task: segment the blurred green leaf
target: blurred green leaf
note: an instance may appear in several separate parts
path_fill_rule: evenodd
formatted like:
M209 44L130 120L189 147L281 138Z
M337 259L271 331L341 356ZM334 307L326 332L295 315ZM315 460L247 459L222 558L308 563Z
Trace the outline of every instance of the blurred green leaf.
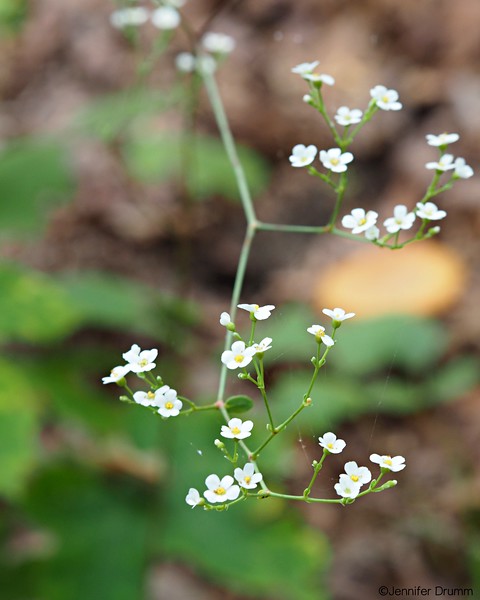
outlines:
M41 343L54 341L71 333L79 322L78 312L71 306L68 295L49 276L12 264L0 263L0 287L2 291L0 298L0 340L17 341L24 341L34 343Z
M50 210L70 199L74 191L74 181L67 161L65 148L53 140L27 138L9 143L0 153L0 196L3 200L0 204L0 218L1 230L18 235L29 235L37 233L45 226Z
M20 27L24 20L26 14L27 4L27 0L0 0L0 32L16 32Z
M225 407L232 415L247 412L252 409L253 405L252 399L244 395L230 396L225 402Z
M145 566L147 545L147 523L149 503L153 498L146 489L128 485L115 485L114 481L107 485L97 475L83 470L72 464L56 466L40 474L33 484L25 503L25 511L40 527L50 529L57 538L56 550L52 558L41 565L36 586L36 596L50 600L77 600L81 598L97 598L103 600L136 600L143 596L143 571Z
M357 322L346 322L337 333L337 343L328 358L328 362L340 370L355 375L363 375L387 369L402 369L412 374L420 374L435 364L444 353L448 344L448 334L440 323L433 320L404 315L406 316L391 316Z
M165 133L162 137L150 138L144 135L128 142L125 146L125 159L128 167L133 176L148 183L160 182L170 178L186 177L186 183L193 198L201 200L217 194L232 200L238 200L239 196L235 178L220 139L203 136L194 136L186 140L180 134ZM269 177L269 169L262 156L250 148L239 146L238 151L252 194L257 195L266 187ZM187 172L183 175L182 164L187 160L189 164Z
M453 359L446 364L438 368L431 378L427 380L425 394L426 399L429 404L433 404L455 400L473 388L480 382L480 373L479 362L476 357L463 356Z
M169 92L139 87L120 91L104 96L93 102L80 114L76 122L82 133L86 130L90 133L99 137L105 141L110 141L121 135L130 124L134 121L168 109L178 104L181 99L182 89L172 88Z
M1 359L0 361L0 495L13 497L21 493L28 478L37 461L39 428L35 393L24 371Z

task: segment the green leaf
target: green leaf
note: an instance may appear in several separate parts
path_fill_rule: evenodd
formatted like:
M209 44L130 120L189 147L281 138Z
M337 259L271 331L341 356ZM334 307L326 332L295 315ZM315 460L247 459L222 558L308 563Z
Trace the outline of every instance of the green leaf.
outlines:
M46 275L11 264L0 263L0 287L2 291L0 298L0 340L9 341L24 341L34 343L50 342L64 337L74 331L79 321L79 316L75 308L71 306L67 294L50 278Z
M139 87L140 88L132 88L104 96L90 104L79 116L77 120L78 127L84 132L85 130L107 142L112 140L120 135L136 120L144 118L168 109L178 104L181 99L181 89L174 88L169 92L162 91Z
M31 473L37 462L39 429L35 394L24 372L6 361L0 360L0 367L0 496L14 497L20 494Z
M252 409L253 405L253 400L249 397L245 395L236 395L228 398L225 402L225 408L232 414L240 414L246 412Z
M466 356L453 359L443 366L438 368L436 371L426 383L425 397L430 405L455 400L475 387L480 382L480 372L478 359L474 357Z
M3 200L0 204L0 219L1 229L10 234L26 236L40 232L45 225L50 211L54 208L70 199L74 191L74 181L67 161L65 148L57 142L44 139L25 138L8 144L0 153L0 196Z
M305 330L317 320L313 313L307 306L292 303L284 305L274 312L269 322L268 334L274 341L273 349L269 353L267 359L284 362L301 360L306 363L316 352L316 344L312 335Z
M337 334L337 343L328 356L328 361L340 370L350 374L359 375L400 368L412 374L420 374L435 364L446 350L448 343L448 335L441 324L433 320L404 315L406 316L391 316L357 322L345 322Z
M180 134L165 133L161 138L150 138L144 135L128 142L125 146L125 158L128 168L133 176L148 183L160 182L173 178L186 177L186 184L193 198L199 200L215 195L220 195L228 199L235 200L239 198L236 182L229 162L220 139L203 136L196 136L183 140ZM239 145L238 152L253 196L257 195L266 187L269 177L269 170L265 161L256 151ZM181 169L186 160L189 165L184 175Z

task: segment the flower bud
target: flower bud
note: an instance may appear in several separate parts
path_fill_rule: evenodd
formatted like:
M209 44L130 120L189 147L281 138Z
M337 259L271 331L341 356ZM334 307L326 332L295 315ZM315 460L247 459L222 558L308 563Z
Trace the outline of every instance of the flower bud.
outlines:
M214 444L218 449L222 450L225 449L225 445L221 440L217 439L214 440Z

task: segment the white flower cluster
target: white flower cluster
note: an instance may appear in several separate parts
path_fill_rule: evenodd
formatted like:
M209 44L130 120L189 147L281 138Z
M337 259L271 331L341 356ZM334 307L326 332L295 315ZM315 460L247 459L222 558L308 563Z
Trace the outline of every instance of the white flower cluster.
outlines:
M187 0L163 0L162 5L154 10L151 11L144 7L127 7L114 11L110 16L110 22L113 27L117 29L124 29L128 27L138 27L150 21L157 28L161 30L171 30L175 29L179 26L181 19L180 13L177 9L182 7Z
M202 496L211 504L220 503L224 504L228 501L234 501L239 497L241 489L245 490L251 490L256 488L263 478L262 474L255 471L255 467L253 463L248 462L241 468L234 468L234 476L227 475L222 478L215 474L211 474L206 478L205 483L207 489ZM231 418L227 425L222 426L221 431L222 436L229 439L242 440L250 436L253 425L252 421L243 421L237 418ZM205 502L196 488L190 488L185 500L193 508L198 505L203 505ZM223 448L224 444L216 439L215 444L218 448Z
M213 73L217 66L217 60L231 53L235 48L235 40L230 36L222 33L208 32L202 38L201 45L205 53L197 56L189 52L182 52L177 55L175 61L178 70L185 73L190 73L196 71L203 73Z
M343 498L355 499L359 494L362 486L370 482L372 478L370 470L366 467L360 466L354 461L349 461L344 466L344 473L339 476L339 481L334 486L336 493ZM370 459L372 462L378 464L383 472L397 472L405 468L405 458L401 456L397 456L393 457L386 455L371 454ZM340 454L346 446L346 442L338 438L333 432L328 432L319 438L319 445L324 448L324 452L331 454Z
M146 373L152 370L156 367L155 360L158 354L158 349L143 350L136 344L132 344L131 349L122 355L127 364L114 367L111 372L110 375L102 378L103 384L114 383L121 385L126 375L131 372L135 374ZM142 406L156 408L158 413L164 418L173 417L178 415L183 405L182 401L177 398L177 392L166 384L160 387L146 392L142 391L138 391L133 394L133 398L134 402Z
M336 173L341 173L347 171L347 166L354 158L352 153L348 152L343 152L337 147L326 150L321 150L319 154L319 159L325 168ZM293 167L304 167L310 165L315 159L319 149L314 145L306 146L302 144L298 144L293 147L292 152L289 158L290 162Z
M474 175L473 169L466 163L465 158L459 157L455 158L453 155L445 152L448 145L459 140L460 136L456 133L443 133L439 135L426 134L427 144L439 148L441 153L439 160L426 163L426 168L430 170L434 170L440 173L453 170L453 178L458 179L467 179Z

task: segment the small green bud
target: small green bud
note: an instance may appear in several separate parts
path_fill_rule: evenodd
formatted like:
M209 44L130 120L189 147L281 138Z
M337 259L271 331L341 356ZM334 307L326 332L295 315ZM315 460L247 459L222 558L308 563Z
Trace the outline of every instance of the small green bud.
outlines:
M225 449L225 445L221 440L217 439L215 439L214 444L217 448L221 450Z
M244 373L239 373L238 376L239 379L243 380L247 379L248 375Z
M235 324L232 322L230 322L226 327L226 329L232 332L235 332L236 330Z

